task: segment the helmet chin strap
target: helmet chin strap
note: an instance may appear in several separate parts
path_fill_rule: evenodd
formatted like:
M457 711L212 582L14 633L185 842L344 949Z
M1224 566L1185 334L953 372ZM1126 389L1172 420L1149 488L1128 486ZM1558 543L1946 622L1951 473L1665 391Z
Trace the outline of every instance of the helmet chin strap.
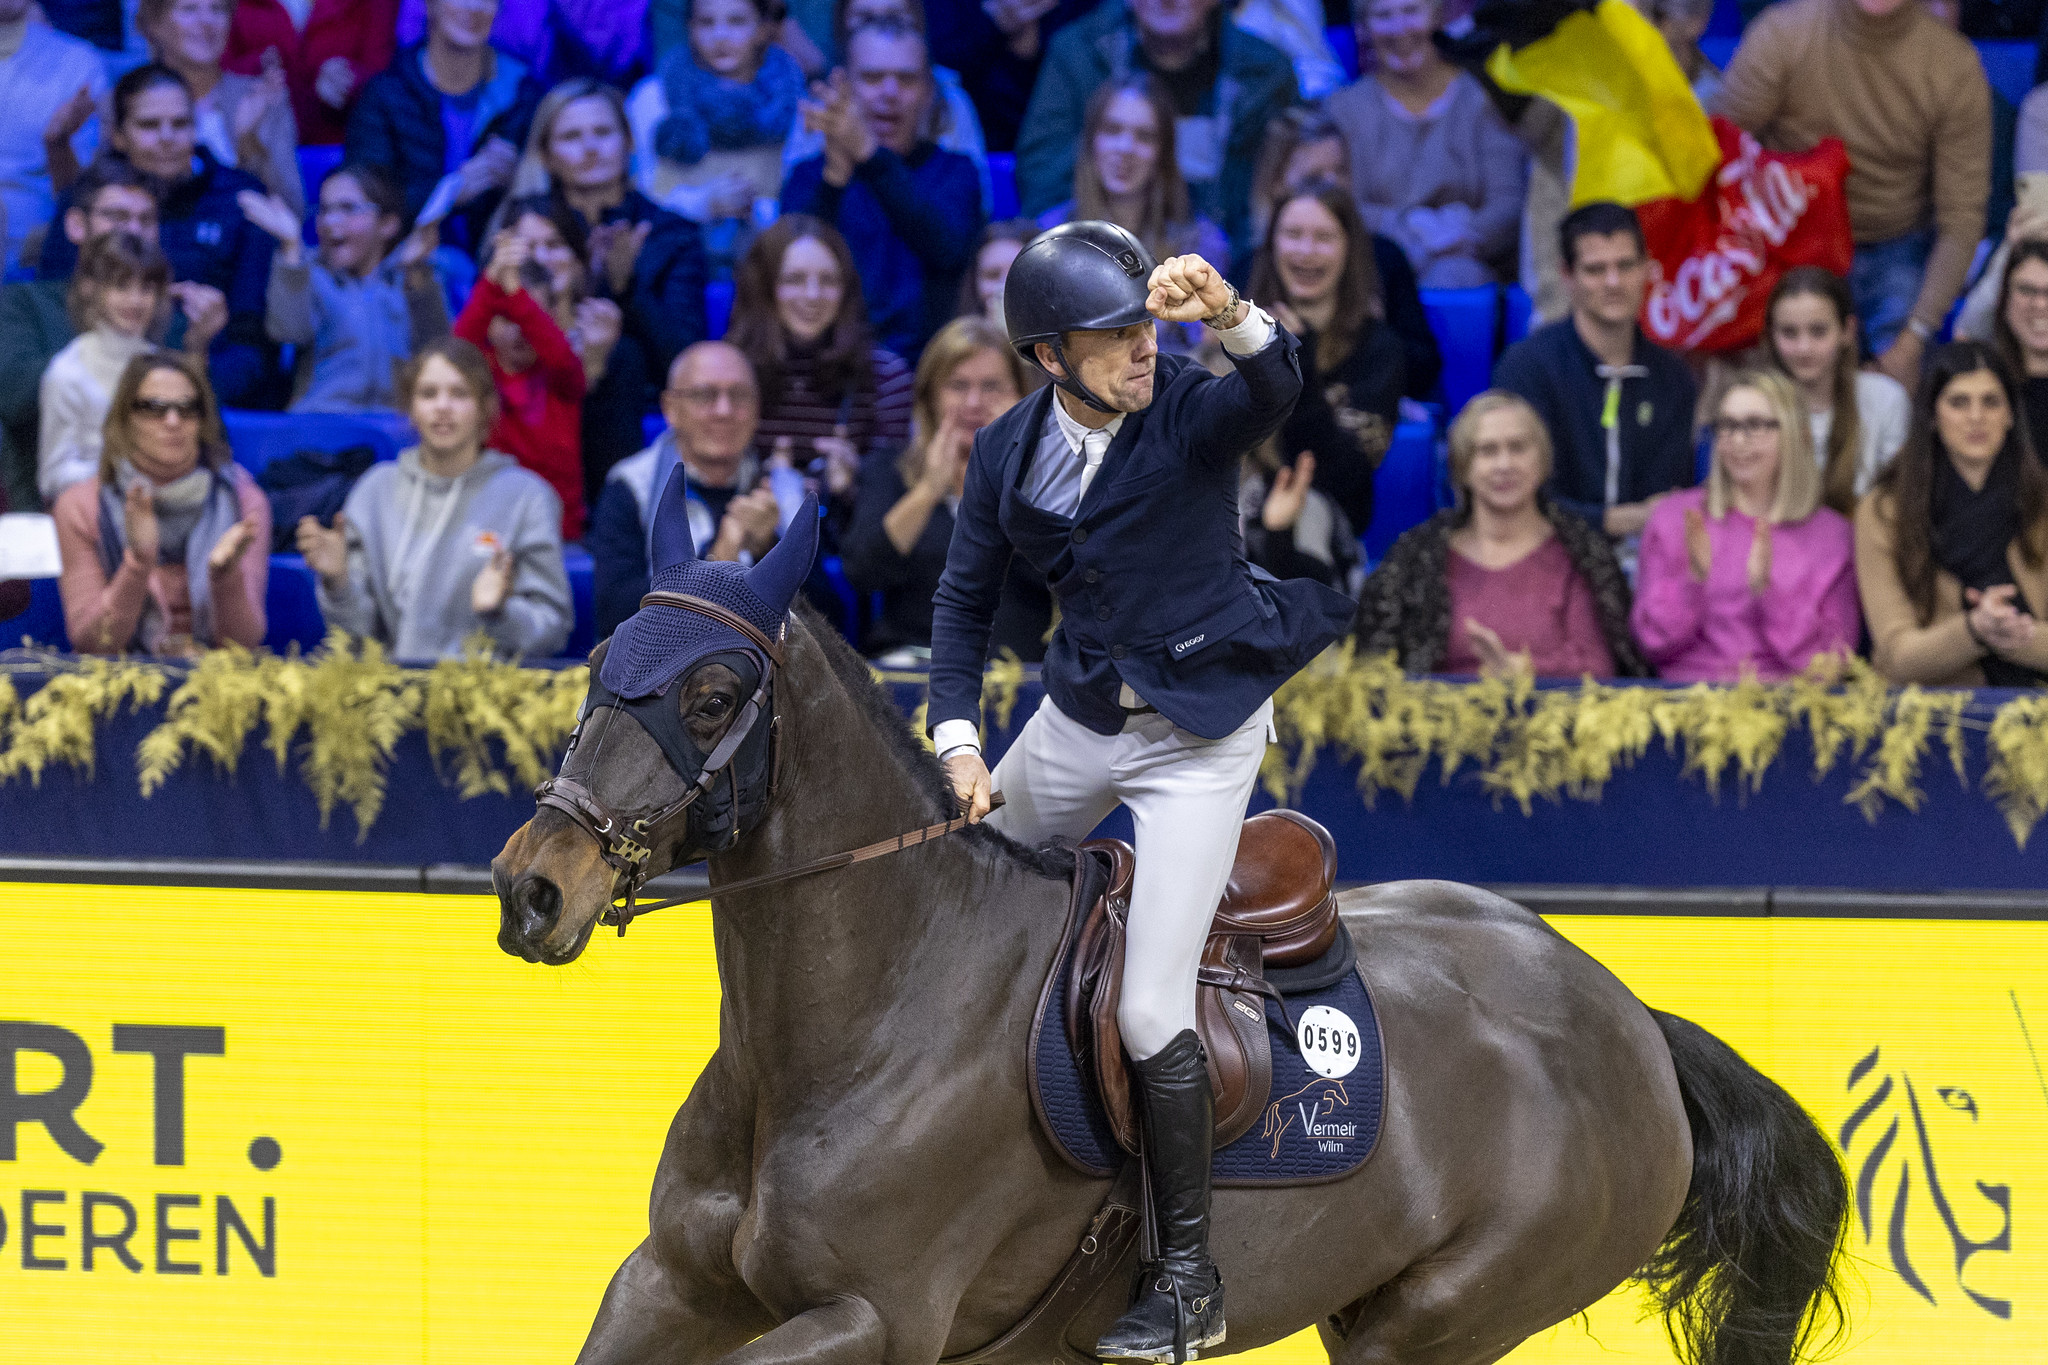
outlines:
M1079 380L1075 368L1066 357L1061 340L1057 339L1044 343L1050 346L1064 376L1053 376L1054 383L1087 406L1097 411L1114 414L1120 411L1101 400Z

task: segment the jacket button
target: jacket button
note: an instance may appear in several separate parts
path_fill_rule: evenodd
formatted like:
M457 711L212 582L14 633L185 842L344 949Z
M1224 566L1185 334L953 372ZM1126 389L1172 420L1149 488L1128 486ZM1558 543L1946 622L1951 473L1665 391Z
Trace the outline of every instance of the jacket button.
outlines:
M1096 616L1098 620L1107 621L1111 618L1111 610L1107 605L1099 606L1096 611Z
M1122 660L1126 655L1126 650L1124 646L1120 645L1113 645L1110 650L1110 654L1113 659Z
M1093 568L1090 568L1084 571L1084 581L1091 584L1098 582L1101 576L1099 571Z
M1088 539L1088 531L1084 528L1076 527L1071 534L1071 539L1074 544L1085 544Z

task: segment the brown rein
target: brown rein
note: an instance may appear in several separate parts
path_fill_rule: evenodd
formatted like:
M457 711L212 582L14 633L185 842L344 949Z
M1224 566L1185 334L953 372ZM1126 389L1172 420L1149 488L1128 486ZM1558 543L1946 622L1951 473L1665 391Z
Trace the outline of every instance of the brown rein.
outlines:
M636 905L627 920L657 910L693 903L719 895L730 895L789 880L842 868L912 848L959 831L970 824L969 817L962 815L853 849L823 856L788 869L754 876L709 888L703 896L695 895ZM600 919L604 924L617 924L622 932L625 924L618 919L619 906L614 905ZM991 802L991 809L1004 805L1001 793L994 793Z
M638 915L697 901L704 897L689 896L642 904L637 897L651 848L634 840L627 830L644 838L682 814L706 790L719 765L707 760L706 769L680 801L629 826L617 819L578 782L559 777L542 784L537 794L541 803L561 810L596 840L616 874L612 903L598 916L598 923L616 927L620 936ZM966 828L970 819L962 815L853 849L816 858L792 868L751 877L713 888L709 895L732 894L845 867L915 847ZM782 648L746 619L716 603L691 594L655 590L642 597L641 606L658 605L688 611L732 628L763 651L770 663L748 710L757 710L784 658ZM1004 804L1000 792L991 796L991 809ZM737 748L736 738L728 738L719 748Z

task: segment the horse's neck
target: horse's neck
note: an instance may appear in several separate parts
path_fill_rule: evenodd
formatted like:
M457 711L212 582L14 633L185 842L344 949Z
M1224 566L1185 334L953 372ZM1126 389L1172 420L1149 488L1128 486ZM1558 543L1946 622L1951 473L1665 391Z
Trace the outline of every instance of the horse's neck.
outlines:
M867 1058L970 1028L1026 1028L1061 925L1067 890L978 839L951 837L850 868L803 877L725 899L715 896L718 882L771 873L922 827L950 816L856 699L848 695L815 643L794 632L788 667L777 683L786 750L778 794L760 827L713 867L714 933L727 1014L743 1052L773 1060L776 1074L789 1078L855 1075Z

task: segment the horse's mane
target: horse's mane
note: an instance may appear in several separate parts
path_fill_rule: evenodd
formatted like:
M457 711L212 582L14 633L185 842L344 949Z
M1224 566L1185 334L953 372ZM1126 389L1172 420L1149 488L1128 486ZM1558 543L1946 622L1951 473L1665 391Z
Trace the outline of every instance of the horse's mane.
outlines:
M913 735L895 701L837 629L801 597L794 608L801 623L819 647L836 678L903 769L927 797L932 810L949 814L956 810L951 786L935 755ZM958 835L1002 854L1034 874L1066 880L1074 875L1073 851L1056 846L1027 847L982 824Z

